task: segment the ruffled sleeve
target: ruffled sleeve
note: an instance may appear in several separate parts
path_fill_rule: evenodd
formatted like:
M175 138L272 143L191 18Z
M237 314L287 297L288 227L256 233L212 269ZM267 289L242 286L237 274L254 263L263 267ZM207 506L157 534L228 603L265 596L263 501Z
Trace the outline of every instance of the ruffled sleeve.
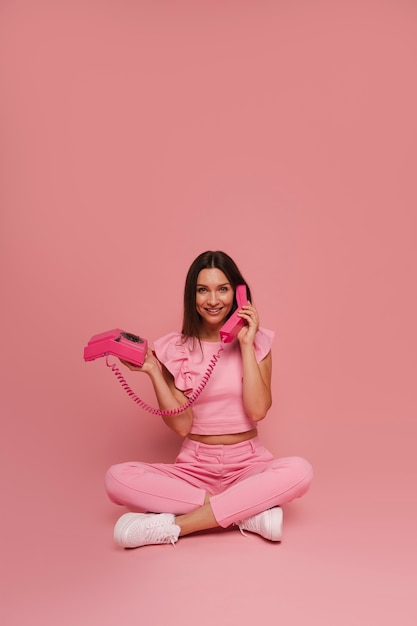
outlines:
M260 327L256 335L255 340L255 352L256 358L258 362L262 361L267 355L270 351L275 335L274 331Z
M172 332L155 341L154 342L153 348L158 359L169 371L173 376L176 387L185 393L189 393L194 388L195 380L195 372L192 371L189 356L189 351L187 345L183 341L182 335L177 332Z

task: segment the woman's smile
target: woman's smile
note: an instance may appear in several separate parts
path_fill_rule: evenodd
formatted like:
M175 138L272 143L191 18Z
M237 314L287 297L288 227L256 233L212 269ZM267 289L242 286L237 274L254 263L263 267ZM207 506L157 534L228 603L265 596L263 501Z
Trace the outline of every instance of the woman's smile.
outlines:
M205 310L211 315L218 315L223 309L223 307L219 307L221 308L210 309L212 308L206 308Z

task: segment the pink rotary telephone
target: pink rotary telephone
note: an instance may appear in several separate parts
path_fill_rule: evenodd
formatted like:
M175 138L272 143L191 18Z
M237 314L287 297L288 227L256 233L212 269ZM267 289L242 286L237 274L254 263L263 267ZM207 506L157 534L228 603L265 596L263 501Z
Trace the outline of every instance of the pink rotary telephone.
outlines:
M114 329L93 336L84 349L84 361L91 361L101 357L106 357L106 365L110 367L129 396L140 406L151 413L161 415L174 415L182 412L189 408L201 393L208 381L223 348L223 346L212 358L199 386L192 394L184 405L175 409L169 410L156 409L148 405L139 398L129 386L118 367L109 363L108 356L112 355L141 367L146 357L148 346L147 340L136 335L119 329ZM238 316L238 311L247 301L247 291L245 285L237 285L236 292L237 309L220 329L220 336L222 343L230 343L234 340L241 329L247 323Z
M142 366L146 356L148 345L147 340L131 333L128 333L119 329L115 329L93 336L84 349L84 361L90 361L103 356L112 355L120 358L138 366Z

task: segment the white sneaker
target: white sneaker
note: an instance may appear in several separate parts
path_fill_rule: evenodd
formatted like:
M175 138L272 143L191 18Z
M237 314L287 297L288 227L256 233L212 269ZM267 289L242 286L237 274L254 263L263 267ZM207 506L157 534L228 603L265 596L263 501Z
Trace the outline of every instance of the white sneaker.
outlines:
M256 533L271 541L281 541L282 535L283 512L280 507L274 507L237 523L243 535L245 531Z
M120 517L115 526L114 531L114 539L117 544L126 548L135 548L147 545L169 543L176 544L180 531L180 527L175 524L175 516L172 514L156 514L126 513Z

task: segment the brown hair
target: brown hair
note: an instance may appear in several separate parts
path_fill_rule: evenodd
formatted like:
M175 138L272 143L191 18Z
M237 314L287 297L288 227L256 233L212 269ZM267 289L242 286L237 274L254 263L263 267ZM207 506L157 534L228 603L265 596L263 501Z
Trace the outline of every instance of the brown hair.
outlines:
M236 264L230 256L221 251L206 251L198 256L191 265L187 273L184 291L184 308L182 332L184 338L190 337L194 337L199 339L201 319L196 309L196 288L198 276L201 270L211 268L216 268L220 270L224 273L231 285L234 291L236 291L236 286L240 284L246 285L249 300L251 300L251 294L248 286ZM232 309L228 317L237 309L236 297L235 295Z

